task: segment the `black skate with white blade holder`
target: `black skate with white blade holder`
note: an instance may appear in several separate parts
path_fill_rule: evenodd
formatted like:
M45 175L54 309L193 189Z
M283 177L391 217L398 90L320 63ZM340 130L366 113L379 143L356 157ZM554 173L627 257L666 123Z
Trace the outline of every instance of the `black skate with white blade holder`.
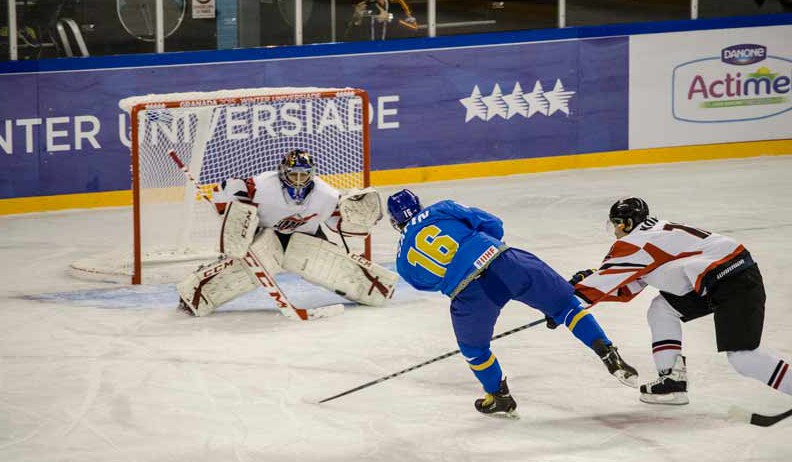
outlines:
M674 363L671 369L660 371L658 379L640 386L640 400L645 403L654 404L681 405L688 404L686 366L686 358L681 355L677 355Z

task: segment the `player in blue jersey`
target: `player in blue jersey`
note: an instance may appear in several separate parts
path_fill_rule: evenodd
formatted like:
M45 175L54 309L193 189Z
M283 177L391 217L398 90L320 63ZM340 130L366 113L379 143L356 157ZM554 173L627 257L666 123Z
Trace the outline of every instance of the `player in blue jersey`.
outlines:
M617 350L592 315L581 307L572 285L536 256L523 250L508 247L501 239L504 233L502 220L481 209L463 206L451 200L442 201L424 208L415 194L405 189L388 197L388 210L392 225L401 232L397 261L397 272L414 288L425 291L439 291L451 298L451 319L459 349L485 390L485 396L475 401L475 408L484 414L511 413L516 409L516 402L510 393L499 363L489 348L495 324L503 306L510 300L518 300L540 311L560 325L565 324L572 334L597 353L612 375L628 386L637 387L638 375L636 370L623 361Z

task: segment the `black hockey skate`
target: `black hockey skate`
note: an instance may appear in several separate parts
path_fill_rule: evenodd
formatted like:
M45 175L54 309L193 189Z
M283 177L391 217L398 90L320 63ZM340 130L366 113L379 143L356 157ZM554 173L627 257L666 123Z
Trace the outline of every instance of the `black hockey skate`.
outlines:
M612 345L606 345L602 339L598 339L593 342L592 347L603 362L607 368L609 373L618 379L622 383L633 388L638 388L638 374L637 370L625 362L619 354L616 347Z
M509 416L513 416L517 406L516 402L510 394L506 380L506 377L501 381L499 390L494 394L486 393L484 398L477 399L474 404L476 409L480 412L486 414L498 414L503 413Z
M684 356L678 355L675 360L673 368L661 371L657 379L640 387L640 400L645 403L654 404L681 405L688 404L686 372L686 360Z

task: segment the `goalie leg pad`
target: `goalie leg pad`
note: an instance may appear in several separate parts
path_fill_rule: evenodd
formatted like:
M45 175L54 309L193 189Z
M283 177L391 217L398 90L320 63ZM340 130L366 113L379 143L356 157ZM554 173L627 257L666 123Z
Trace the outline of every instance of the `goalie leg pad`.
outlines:
M240 202L230 202L225 213L222 226L220 245L220 252L235 258L243 258L254 239L256 230L259 223L259 218L256 206Z
M263 267L270 275L274 275L283 271L281 266L284 256L284 251L281 243L274 230L270 228L265 228L255 239L248 250L253 253Z
M334 291L348 299L362 304L376 306L381 305L392 296L398 279L398 275L372 262L361 256L349 255L332 243L306 234L294 233L284 254L283 269L297 274L308 281Z
M206 316L212 313L216 308L233 299L258 287L258 283L246 268L242 260L225 257L214 263L202 266L196 271L192 273L183 281L176 286L183 305L195 316Z

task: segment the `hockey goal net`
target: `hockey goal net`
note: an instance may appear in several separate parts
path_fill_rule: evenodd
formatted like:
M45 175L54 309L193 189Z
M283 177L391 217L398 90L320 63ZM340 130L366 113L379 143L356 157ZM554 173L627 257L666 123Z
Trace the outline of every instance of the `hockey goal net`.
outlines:
M340 190L369 186L369 101L365 91L351 88L310 88L262 88L150 95L125 98L118 105L130 114L133 209L131 242L121 251L84 259L72 264L72 270L83 276L125 280L134 284L172 282L180 279L199 264L216 257L220 221L212 206L205 201L168 155L174 150L196 179L202 191L211 197L214 187L229 177L246 178L265 171L276 171L284 153L296 148L305 149L315 155L318 176ZM369 253L367 242L361 252Z

